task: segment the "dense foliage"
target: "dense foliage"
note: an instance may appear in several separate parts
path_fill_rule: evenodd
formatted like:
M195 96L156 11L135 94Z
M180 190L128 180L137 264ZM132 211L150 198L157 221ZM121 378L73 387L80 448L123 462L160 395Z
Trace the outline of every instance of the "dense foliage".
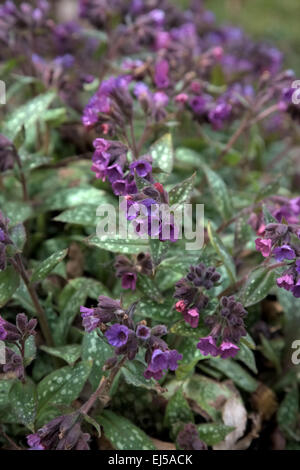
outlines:
M6 1L0 6L0 78L6 86L6 105L1 105L0 166L0 346L0 441L3 448L46 450L121 449L299 449L300 434L297 353L300 343L300 224L299 99L293 71L284 69L282 53L269 44L253 42L241 29L217 25L213 14L197 0L185 12L167 0L79 0L77 22L60 23L47 0L28 2ZM129 227L128 234L113 231L123 220ZM171 207L184 212L183 224L173 212L166 214ZM204 221L197 209L204 204ZM192 231L199 242L193 245L190 235Z

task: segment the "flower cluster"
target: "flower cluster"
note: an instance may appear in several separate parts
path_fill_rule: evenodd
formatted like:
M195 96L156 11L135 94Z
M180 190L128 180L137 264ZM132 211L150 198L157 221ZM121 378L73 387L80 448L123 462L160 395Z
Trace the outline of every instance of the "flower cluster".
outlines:
M265 238L258 238L255 242L257 250L266 258L272 257L286 268L283 272L281 276L277 278L277 283L278 287L291 291L295 297L300 297L300 224L282 223L271 223L266 225L263 234ZM300 197L296 200L300 202Z
M163 325L157 325L152 328L148 327L145 321L135 323L133 319L136 304L132 304L126 311L122 307L120 301L111 299L104 296L100 296L98 306L94 308L81 307L81 312L83 320L83 326L88 333L99 327L104 334L109 344L114 347L116 356L126 356L129 360L133 360L136 356L140 348L145 350L145 359L147 367L144 373L146 379L154 378L158 380L162 378L165 371L169 370L174 371L178 366L177 361L183 358L176 350L170 350L165 342L160 337L167 335L167 328ZM116 358L110 358L105 365L106 369L111 367L116 363Z
M156 238L163 242L168 241L174 242L178 240L180 228L178 223L176 220L176 215L170 210L169 201L169 195L161 183L155 183L152 185L146 185L141 191L136 194L127 196L127 219L131 221L135 233L141 237L151 236L151 238Z
M220 311L216 314L206 317L205 320L206 325L212 328L210 334L206 337L200 339L197 346L203 355L219 356L223 359L230 357L235 357L239 350L238 344L242 336L246 336L246 332L244 324L244 318L247 314L247 313L242 304L235 300L234 296L222 297L220 301Z
M69 415L63 415L55 418L38 430L35 434L31 434L27 436L27 440L30 450L89 450L90 448L88 443L90 439L90 434L82 432L81 428L80 419L81 417L79 413L73 413Z
M115 261L116 277L121 278L122 288L127 289L135 290L136 288L137 277L138 273L144 274L148 276L151 276L153 272L153 265L150 254L139 253L134 260L130 260L127 256L121 255L117 256Z
M111 184L114 194L121 196L137 193L137 188L134 177L135 173L140 177L150 182L153 182L152 173L151 158L147 156L134 161L128 165L127 156L128 148L120 142L116 141L111 141L100 138L96 138L93 144L95 149L95 151L92 158L93 164L91 168L95 173L97 178L100 178L104 181L108 179Z
M179 300L176 302L175 307L178 312L182 313L184 320L194 328L198 326L200 314L205 308L209 302L209 298L203 291L203 289L209 290L217 284L221 277L214 267L206 267L202 262L196 266L191 266L189 272L186 277L179 280L176 284L174 297Z
M24 363L25 343L29 336L33 336L36 334L35 330L37 323L37 319L32 319L28 320L27 316L23 313L19 313L16 318L16 325L13 324L7 321L0 316L0 340L6 343L13 345L17 348L17 352L9 347L5 347L5 353L6 357L5 364L3 364L2 369L4 373L13 372L16 376L22 380L24 379Z

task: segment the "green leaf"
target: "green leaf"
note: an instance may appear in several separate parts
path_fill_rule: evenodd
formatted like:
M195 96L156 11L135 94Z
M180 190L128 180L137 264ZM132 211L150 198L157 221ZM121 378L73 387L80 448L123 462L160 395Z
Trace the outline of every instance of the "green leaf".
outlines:
M215 203L216 211L217 209L221 216L224 220L230 219L233 211L231 198L230 197L226 186L219 174L210 169L207 165L201 163L201 167L204 172L209 185L212 197Z
M60 358L67 362L69 365L73 365L79 358L81 355L81 345L77 344L72 344L74 345L68 345L57 347L55 347L41 346L40 349L50 355L53 356Z
M81 186L74 188L64 188L50 194L44 204L43 207L44 210L57 210L71 208L85 204L88 204L93 206L110 203L113 201L110 195L104 191L98 189L91 186ZM96 218L96 211L95 216Z
M55 371L48 375L39 383L37 388L38 394L38 409L39 419L50 405L56 406L60 404L69 405L76 399L77 399L84 385L88 378L91 371L92 365L91 361L82 361L75 365L74 367L66 366Z
M224 425L223 423L204 423L206 424L201 424L197 426L198 431L200 439L206 443L207 445L212 446L219 443L223 441L227 435L235 429L234 427Z
M97 420L103 426L105 435L111 442L115 449L122 450L155 450L155 447L146 434L129 420L110 411L106 410Z
M149 241L150 248L152 260L153 260L156 266L160 264L163 259L166 255L170 247L170 243L172 243L168 241L162 242L160 240L151 238Z
M187 342L187 340L183 340L176 349L177 349L179 353L184 357L179 361L179 365L175 372L176 377L179 381L185 379L190 376L193 372L195 367L200 360L207 359L207 356L202 355L200 351L197 347L197 344L200 338L191 338L191 336Z
M19 252L21 252L26 242L26 233L25 228L23 224L16 224L18 225L14 226L10 232L10 237Z
M170 330L171 333L181 336L186 337L198 339L207 336L210 330L204 324L200 324L197 328L193 328L183 320L180 320L173 325Z
M7 118L5 123L3 127L3 132L9 139L13 140L23 127L24 126L26 130L33 126L37 121L43 119L43 115L52 102L56 96L54 92L47 92L47 93L39 95L23 105L19 107Z
M123 367L122 366L121 372L127 384L132 385L135 387L139 387L147 389L155 389L155 381L152 379L146 380L144 376L144 372L146 368L146 365L138 360L132 361L127 361Z
M150 318L157 322L167 323L171 321L175 321L180 318L180 314L174 310L173 305L174 307L174 299L167 299L162 303L158 303L152 300L145 299L141 299L138 304L136 310L135 315L144 318Z
M243 390L250 392L254 392L258 386L258 382L236 362L230 359L225 360L220 358L211 358L208 363L214 368L221 372L226 376L230 378L237 386Z
M17 381L13 380L0 380L0 411L1 409L9 407L10 403L10 396L9 398L10 391L12 387L15 383Z
M55 337L58 345L62 345L67 335L70 327L74 319L80 312L80 306L85 304L87 297L97 300L100 295L105 295L109 297L110 293L102 283L90 278L80 277L70 281L61 292L59 298L59 310L61 313L56 326L56 333Z
M117 233L114 238L104 235L100 239L97 235L87 239L87 243L91 246L95 246L102 249L116 253L129 254L137 254L141 252L149 252L148 240L140 239L126 238L128 239L121 238Z
M5 215L9 220L9 228L13 227L18 224L22 223L26 220L32 216L32 208L28 204L20 202L10 201L6 201L0 194L0 204L4 209L3 211Z
M273 343L272 341L267 339L264 335L261 334L260 337L261 341L261 345L260 349L262 354L266 358L274 365L276 369L278 374L282 373L281 372L281 369L280 356L278 353L278 351L274 348Z
M274 287L276 274L274 270L272 270L267 267L257 267L250 273L246 282L240 293L240 297L241 301L245 307L248 307L256 304L265 298L269 294L270 290Z
M89 379L94 391L96 389L99 383L101 378L104 374L103 369L104 364L106 360L114 355L114 350L102 337L98 336L97 331L93 331L90 333L85 333L83 340L82 347L82 359L85 360L92 361L92 369Z
M35 384L31 382L27 379L26 383L24 384L20 381L16 381L13 385L10 391L9 395L13 413L16 415L17 422L27 426L30 430L34 431L34 424L36 413L36 389Z
M146 275L141 275L141 273L138 277L138 288L142 291L145 296L157 302L158 303L163 303L164 299L154 280Z
M24 356L25 360L25 365L26 367L31 364L31 363L36 357L36 351L37 349L35 341L35 336L29 336L25 342L25 352Z
M193 189L195 183L195 179L196 173L193 174L193 175L181 182L176 185L170 190L169 195L169 202L171 206L174 204L181 204L188 203L190 199Z
M290 431L294 429L298 420L299 406L299 395L297 386L294 387L287 393L278 410L277 415L277 420L279 427L285 434L289 434Z
M73 224L87 226L97 226L97 217L96 212L98 205L86 204L85 205L81 205L74 208L68 209L57 216L53 219L56 221Z
M171 438L175 439L179 431L183 424L191 422L194 422L194 417L192 412L185 397L181 388L179 388L171 398L168 403L166 408L164 421L166 426L170 429Z
M228 274L232 281L232 282L236 282L236 277L235 266L232 258L228 252L227 251L222 241L215 231L213 229L210 223L208 225L208 234L212 245L219 256L225 267Z
M278 194L278 191L280 187L280 182L278 181L274 181L268 184L267 184L261 188L256 196L255 201L258 202L269 196Z
M0 271L0 307L3 307L10 299L11 298L18 287L20 282L19 276L18 274L12 266L8 266L5 271Z
M160 175L161 181L165 180L168 174L170 174L172 170L173 166L173 153L172 138L171 134L167 133L159 139L150 147L149 152L152 157L153 166L158 168L167 174L167 175Z
M263 205L263 212L265 225L269 224L270 223L274 223L278 224L278 223L277 219L274 218L270 212L266 205Z
M67 256L68 250L69 249L65 249L52 254L49 258L46 259L41 262L34 268L33 273L31 278L31 282L35 282L40 281L46 278L57 265Z
M244 363L250 370L256 374L258 372L257 370L255 358L253 351L244 343L240 342L238 346L239 346L240 350L239 350L237 355L236 355L235 359L240 361Z
M178 162L184 165L183 166L185 169L187 164L188 165L197 168L199 167L199 164L203 162L201 155L197 152L196 151L189 148L179 147L181 148L176 149L175 154L175 162Z
M183 388L185 395L189 398L195 401L212 419L217 420L221 420L221 411L214 405L220 398L224 397L225 399L230 397L234 394L226 385L201 375L194 375L184 384Z

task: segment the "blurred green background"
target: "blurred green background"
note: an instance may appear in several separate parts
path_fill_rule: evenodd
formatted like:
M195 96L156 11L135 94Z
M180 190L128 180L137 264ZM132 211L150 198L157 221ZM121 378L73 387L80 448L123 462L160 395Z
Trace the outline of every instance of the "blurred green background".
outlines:
M219 23L230 23L241 27L254 38L270 41L285 53L285 65L289 68L293 68L300 77L300 0L205 0L206 7L214 12ZM179 0L185 6L188 2L185 0Z

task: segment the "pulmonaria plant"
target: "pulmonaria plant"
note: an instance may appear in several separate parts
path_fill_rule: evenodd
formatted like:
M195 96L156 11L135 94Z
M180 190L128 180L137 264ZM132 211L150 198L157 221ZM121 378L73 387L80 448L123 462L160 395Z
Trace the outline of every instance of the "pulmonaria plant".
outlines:
M128 309L124 310L121 305L120 301L111 299L104 296L99 296L98 306L94 308L81 307L81 313L85 330L90 332L98 328L103 332L109 344L115 348L115 356L123 356L129 360L134 360L140 350L144 350L147 367L144 372L145 379L153 378L157 380L161 379L166 371L170 370L172 371L176 370L178 366L177 362L182 359L182 355L175 350L170 350L166 342L160 338L166 335L168 331L166 325L157 325L150 329L145 321L137 322L133 321L136 304L132 304ZM110 367L117 362L117 357L108 359L106 367Z
M116 450L152 449L167 437L179 450L205 450L209 448L239 448L271 446L299 447L300 440L297 383L286 353L296 327L300 284L300 177L298 161L300 111L294 73L283 68L283 54L271 45L251 40L240 28L220 25L200 0L192 0L185 10L168 0L78 0L78 19L60 22L57 3L38 0L29 2L4 0L0 7L0 70L7 89L7 103L1 107L0 174L0 446L36 450L92 450L108 446ZM98 232L97 208L111 203L115 216L118 197L120 213L106 233ZM201 220L200 205L204 205L205 217ZM187 243L193 233L198 243ZM279 188L279 175L285 186Z

